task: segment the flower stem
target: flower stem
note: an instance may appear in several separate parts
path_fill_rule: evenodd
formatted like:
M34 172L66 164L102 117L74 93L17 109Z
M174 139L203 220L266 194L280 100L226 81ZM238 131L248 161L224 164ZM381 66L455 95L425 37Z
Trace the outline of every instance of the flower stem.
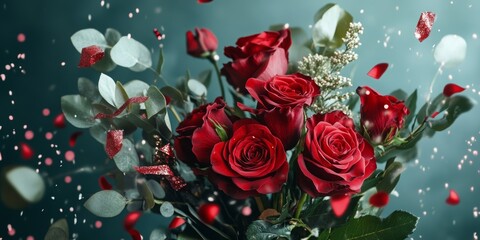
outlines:
M257 196L253 198L255 199L255 200L260 213L262 213L263 212L265 208L262 200L259 196Z
M300 216L303 206L306 201L308 197L307 193L303 192L300 199L295 212L294 218L298 219Z
M182 121L178 113L175 108L176 107L170 106L169 107L169 108L173 114L176 119L179 123L182 122Z
M222 97L225 99L225 92L223 82L221 78L221 74L216 60L215 57L216 54L213 54L212 56L208 58L209 60L212 64L214 66L217 77L219 84L219 85L221 92Z
M443 70L443 65L444 64L440 65L435 74L430 85L429 90L426 101L427 101L426 115L428 118L429 114L429 109L431 105L431 99L430 99L433 92L433 88L436 81L438 77L442 72Z

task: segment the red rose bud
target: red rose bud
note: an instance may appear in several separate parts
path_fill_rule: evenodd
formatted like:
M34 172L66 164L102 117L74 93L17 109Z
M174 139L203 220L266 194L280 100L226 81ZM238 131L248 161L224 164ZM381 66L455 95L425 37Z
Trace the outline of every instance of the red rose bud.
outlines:
M103 49L97 46L93 45L88 47L82 48L81 56L80 61L78 67L90 67L103 58L105 54Z
M360 98L361 105L360 109L362 129L365 130L368 136L373 143L378 144L387 143L393 139L398 130L402 128L404 124L405 116L409 114L409 109L405 106L404 102L397 99L396 97L388 95L382 96L373 89L367 86L362 87L358 87L356 91Z
M218 204L212 203L205 203L200 206L198 210L198 213L202 221L203 221L208 224L212 224L215 220L217 216L218 216L220 212L220 208Z
M451 189L449 193L449 195L446 200L446 203L450 205L458 205L460 201L460 200L459 196L455 190Z
M446 84L443 90L443 94L445 97L449 97L453 95L454 94L462 92L466 89L458 85L451 83L448 84Z
M176 217L173 218L168 227L169 230L173 233L180 233L184 231L186 227L186 222L184 218L176 216Z
M141 216L142 214L142 212L138 211L133 211L135 212L130 212L125 216L124 221L124 229L128 231L128 230L133 229L136 223Z
M387 69L388 67L388 63L380 63L376 65L366 74L369 76L375 79L379 79L384 73Z
M191 31L186 32L187 49L187 53L194 57L202 58L210 56L212 52L214 52L218 47L218 41L216 37L209 29L203 28L195 28L195 34Z
M24 143L20 143L20 153L22 158L26 160L27 160L31 159L34 155L34 151L33 150L28 144Z
M64 114L62 113L59 114L54 118L53 123L56 128L64 128L66 127L65 118Z
M123 130L109 130L107 133L105 148L108 157L112 159L121 149L123 145L122 140L123 142Z
M385 192L381 191L379 191L371 196L369 199L369 203L373 206L379 208L385 207L388 204L389 200L389 194Z
M350 195L335 195L330 197L330 202L334 215L337 217L339 217L343 216L343 215L347 209L351 199Z

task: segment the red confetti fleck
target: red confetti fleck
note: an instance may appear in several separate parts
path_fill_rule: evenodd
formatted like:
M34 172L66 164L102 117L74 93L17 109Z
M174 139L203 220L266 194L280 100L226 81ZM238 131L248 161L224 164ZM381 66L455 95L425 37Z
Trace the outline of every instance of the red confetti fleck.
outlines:
M90 67L103 58L105 54L103 49L97 46L93 45L88 47L82 48L82 50L80 60L78 67Z
M71 135L69 139L69 143L70 147L74 147L76 145L77 139L79 136L83 134L83 132L79 131L77 131L72 134Z
M330 202L333 212L336 217L340 217L344 214L348 207L350 200L350 195L335 195L330 198Z
M133 240L142 240L143 238L139 231L135 229L129 229L128 232L131 236Z
M122 141L123 139L123 130L109 130L107 133L106 143L105 148L107 154L109 158L113 158L121 149L123 145Z
M139 218L141 217L142 213L143 212L138 211L134 211L127 214L124 219L124 227L127 231L134 228L135 225Z
M53 123L56 128L64 128L66 127L65 118L64 114L62 113L59 114L54 118Z
M384 73L387 69L388 67L388 63L380 63L376 65L371 69L369 71L367 74L369 76L375 79L379 79Z
M438 111L434 111L436 112L432 113L430 117L432 118L436 118L434 117L438 116L439 112Z
M385 192L381 191L379 191L371 196L369 199L369 203L373 206L379 208L385 207L388 204L389 200L389 194Z
M186 223L185 219L184 219L181 217L175 216L177 217L174 217L168 227L170 230L179 228L180 227Z
M96 119L113 118L117 116L125 110L130 104L135 103L143 103L147 101L148 99L148 97L142 96L140 97L134 97L130 98L119 108L112 114L99 113L95 116L95 120Z
M415 33L415 37L421 42L427 38L430 35L431 29L434 23L436 15L432 12L422 12L417 24Z
M446 200L446 203L450 205L458 205L460 201L460 199L456 191L452 189L451 189L449 193L449 195Z
M34 155L34 151L33 150L28 144L24 143L20 143L20 145L21 157L26 160L27 160L31 159Z
M98 180L99 185L102 190L111 190L112 188L112 186L108 181L105 176L100 176Z
M456 93L459 93L464 91L466 89L458 85L451 83L448 84L446 84L443 90L443 94L445 97L449 97Z
M212 2L214 0L198 0L196 1L200 4Z
M217 205L219 204L211 203L207 203L203 204L199 207L198 212L199 215L201 220L208 224L212 224L215 220L217 216L218 216L220 212L220 207Z
M153 32L158 40L162 40L163 38L163 36L156 27L155 29L154 27Z

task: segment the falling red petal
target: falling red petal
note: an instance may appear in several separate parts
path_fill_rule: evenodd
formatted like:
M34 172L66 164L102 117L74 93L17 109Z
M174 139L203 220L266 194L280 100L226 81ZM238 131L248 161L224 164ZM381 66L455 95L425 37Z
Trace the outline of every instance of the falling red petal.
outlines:
M196 1L200 4L212 2L214 0L198 0Z
M112 186L108 181L105 176L100 176L98 180L99 185L102 190L111 190L112 188Z
M434 118L440 113L438 111L434 111L436 112L432 113L430 117L433 118Z
M184 224L185 224L186 220L181 217L175 216L177 217L174 217L168 227L168 229L172 230L173 229L179 228L180 227Z
M83 132L79 131L77 131L72 134L71 135L69 139L69 143L70 147L74 147L76 145L77 139L79 136L83 134Z
M217 216L218 216L220 212L220 207L217 205L219 204L211 203L205 203L199 207L198 212L199 215L201 220L208 224L212 224L215 220Z
M421 42L427 38L430 35L431 29L434 23L436 15L432 12L422 12L417 24L415 33L415 37Z
M388 67L388 63L380 63L376 65L366 74L369 76L375 79L379 79L384 73L387 69Z
M64 128L66 127L65 118L64 114L62 113L59 114L54 118L53 123L56 128Z
M107 154L109 158L113 158L121 149L123 145L122 143L123 137L123 130L109 130L107 133L106 143L105 148Z
M138 97L134 97L130 98L112 114L98 113L94 118L96 119L113 118L117 116L125 110L130 104L135 103L143 103L147 101L148 99L148 97L142 96Z
M450 205L458 205L460 201L460 199L456 191L452 189L451 191L450 189L449 195L446 200L446 203Z
M335 195L330 198L330 202L333 212L336 217L340 217L344 214L348 207L350 200L350 195Z
M447 97L449 97L456 93L459 93L464 91L466 89L458 85L451 83L448 84L446 84L443 90L443 95Z
M128 232L132 238L132 240L142 240L143 238L139 231L135 229L129 229Z
M385 207L388 204L389 200L389 194L385 192L381 191L379 191L371 196L369 199L369 203L373 206L379 208Z
M20 147L21 157L26 160L27 160L31 159L34 155L34 151L33 150L28 144L24 143L20 143Z
M105 54L103 49L97 46L93 45L92 46L86 47L82 49L80 60L78 67L90 67L103 58Z
M166 105L169 105L171 101L171 97L165 95Z
M134 228L135 225L139 218L141 217L142 213L141 211L134 211L127 214L124 219L124 227L127 231Z

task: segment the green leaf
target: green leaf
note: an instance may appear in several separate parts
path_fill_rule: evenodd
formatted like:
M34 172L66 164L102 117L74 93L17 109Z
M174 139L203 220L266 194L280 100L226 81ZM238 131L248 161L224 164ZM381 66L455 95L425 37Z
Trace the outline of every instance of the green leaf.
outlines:
M188 88L190 93L195 97L205 97L207 94L207 88L199 81L195 79L189 79L187 83Z
M97 30L92 28L87 28L89 29L83 29L78 31L71 36L71 41L74 46L79 53L81 53L82 49L86 47L94 45L104 49L108 47L108 45L104 35Z
M183 103L184 98L182 92L176 88L169 86L164 86L166 87L162 87L160 90L164 96L167 96L171 98L171 104L173 104L179 106Z
M93 82L86 78L80 77L78 80L77 84L79 93L93 103L98 103L100 102L102 98L97 87Z
M152 191L149 188L146 182L144 181L142 181L138 183L138 190L140 194L144 199L145 200L144 205L144 210L149 210L155 206L155 203Z
M69 229L68 224L65 218L63 218L54 222L49 228L46 234L44 239L47 240L68 240L69 238Z
M408 95L407 94L404 90L400 89L398 89L394 91L389 95L391 95L395 97L400 100L402 100L406 99Z
M140 80L132 80L123 85L123 86L125 89L129 98L134 97L141 96L145 96L145 94L148 88L149 88L149 84L146 83Z
M111 28L107 28L105 34L105 38L109 46L112 47L119 41L122 36L120 32L118 30Z
M405 104L407 108L408 108L410 112L408 116L406 117L405 124L404 126L408 128L414 117L416 109L417 98L418 98L417 90L416 90L405 100Z
M84 207L88 209L90 212L99 217L112 217L116 216L122 212L125 207L127 203L127 199L122 195L116 191L112 190L106 190L95 193L85 202Z
M159 57L156 70L157 75L161 75L163 67L164 62L163 49L164 48L160 48Z
M290 239L290 232L294 226L283 224L278 224L272 225L271 223L261 220L256 220L249 225L246 234L247 239L252 240L272 240L280 238L280 237L286 239Z
M446 129L451 126L458 117L463 113L467 112L473 108L473 104L471 100L464 96L460 95L456 95L447 99L446 106L447 106L446 113L441 119L437 120L432 120L428 121L428 126L432 129L436 131L442 131Z
M115 85L114 102L116 107L119 107L123 105L129 98L129 96L126 91L121 82L117 81Z
M66 119L74 126L78 128L88 128L93 126L97 124L97 122L94 118L93 108L91 103L89 102L87 98L79 95L66 95L61 98L61 107Z
M438 95L432 100L430 106L428 102L425 103L421 108L417 114L417 121L420 125L423 122L426 117L430 117L435 111L439 111L440 112L442 108L444 108L445 102L446 104L445 96L441 93ZM428 112L427 110L428 107Z
M198 79L201 83L207 87L209 86L211 81L212 75L212 70L206 70L202 72L199 75Z
M45 183L43 178L33 169L29 167L25 166L15 166L10 168L3 170L1 180L3 186L0 187L2 190L2 194L15 195L20 198L8 198L12 196L2 196L2 200L7 202L7 205L12 206L18 205L14 202L9 201L15 199L27 203L36 203L42 200L46 189ZM11 191L9 192L4 192L4 190L9 188ZM9 187L4 187L6 184Z
M98 84L98 89L103 99L112 106L116 106L115 101L115 94L116 84L114 80L110 77L107 75L102 73L100 76Z
M364 240L379 239L398 240L405 239L415 230L418 218L411 214L403 211L395 211L383 220L378 217L369 215L361 217L357 219L352 219L344 225L338 228L332 230L328 237L331 240Z
M106 48L105 51L104 57L99 61L95 63L92 67L96 70L103 73L112 71L116 66L116 65L111 58L110 52L111 54L111 48Z
M111 49L111 58L116 64L120 66L129 68L133 71L139 72L151 67L152 63L150 51L141 43L131 38L126 37L122 37L115 46Z
M97 124L89 129L90 135L101 144L105 144L106 142L106 132L107 126L103 126L103 124Z
M398 182L400 178L402 172L405 170L403 166L400 162L392 162L386 169L383 174L383 178L378 182L377 186L377 190L379 191L383 191L389 193L394 189Z
M135 171L133 167L139 165L139 159L133 143L129 140L127 139L123 139L122 144L122 149L114 156L114 160L116 165L119 170L125 173L126 172L133 172Z
M369 178L365 179L365 180L362 185L361 190L362 193L376 186L379 181L380 181L380 179L379 175L384 172L378 168Z
M314 19L315 23L312 29L312 34L313 42L316 47L326 47L334 49L342 46L343 42L342 38L344 38L349 27L349 25L353 20L352 15L337 5L332 3L326 5L316 13Z
M164 96L156 86L150 86L147 92L148 99L145 103L145 105L147 113L147 118L150 118L166 108L166 101Z

